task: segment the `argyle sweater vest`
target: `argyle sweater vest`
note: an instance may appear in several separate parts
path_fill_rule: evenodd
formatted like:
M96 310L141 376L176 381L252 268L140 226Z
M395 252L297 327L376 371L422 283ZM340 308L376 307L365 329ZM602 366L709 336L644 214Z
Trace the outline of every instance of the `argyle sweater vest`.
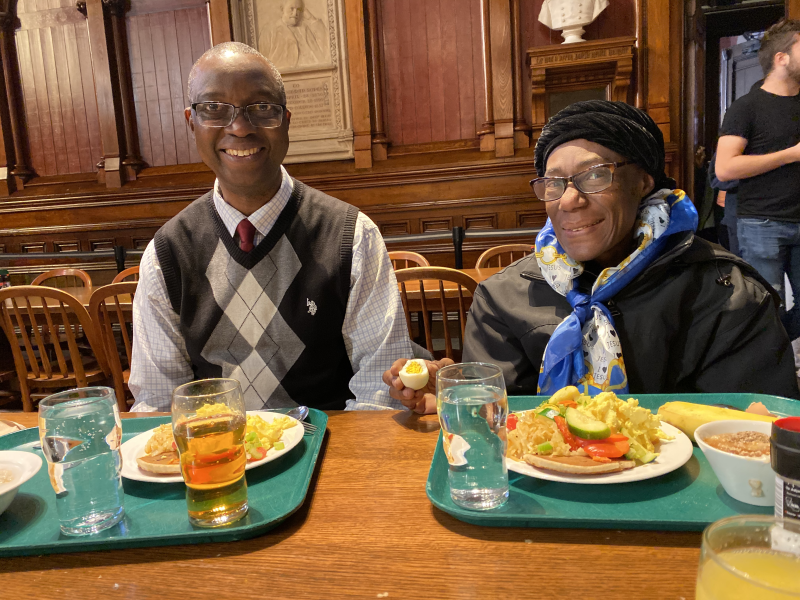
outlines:
M346 399L354 397L348 386L354 372L341 334L349 295L353 240L358 209L295 181L292 196L268 235L249 253L240 250L215 209L212 191L196 200L156 232L154 243L172 307L180 317L180 326L196 379L226 377L240 380L247 410L303 405L326 410L344 409Z

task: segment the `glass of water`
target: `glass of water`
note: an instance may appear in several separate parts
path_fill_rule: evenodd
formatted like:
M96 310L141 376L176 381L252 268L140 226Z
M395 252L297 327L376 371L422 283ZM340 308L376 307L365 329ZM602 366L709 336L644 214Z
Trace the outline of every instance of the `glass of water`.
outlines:
M452 500L458 505L470 509L485 510L497 507L505 503L509 497L508 474L504 459L507 445L506 424L508 405L502 370L495 365L480 363L462 363L448 366L437 371L437 409L443 433L443 445L449 464L449 486Z
M83 535L98 532L116 524L124 517L120 446L122 433L119 413L114 391L107 387L91 387L70 390L52 395L42 400L39 406L39 432L43 453L47 461L50 480L56 494L56 504L61 530L66 535Z

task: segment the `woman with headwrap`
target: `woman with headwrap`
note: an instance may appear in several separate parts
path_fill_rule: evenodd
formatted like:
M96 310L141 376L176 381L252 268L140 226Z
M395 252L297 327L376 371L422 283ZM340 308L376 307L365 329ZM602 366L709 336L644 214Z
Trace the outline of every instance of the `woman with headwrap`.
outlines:
M509 394L551 394L566 385L576 385L589 394L610 391L629 393L753 392L800 398L790 343L781 323L774 293L752 267L734 255L694 235L698 216L690 200L664 172L665 159L662 132L647 114L622 102L589 101L572 104L549 120L535 147L535 167L539 176L530 183L539 199L545 202L548 220L536 240L535 251L482 283L475 294L464 340L463 360L493 363L502 366ZM402 387L396 373L403 364L402 358L384 376L393 396L420 413L436 410L431 389L415 393Z

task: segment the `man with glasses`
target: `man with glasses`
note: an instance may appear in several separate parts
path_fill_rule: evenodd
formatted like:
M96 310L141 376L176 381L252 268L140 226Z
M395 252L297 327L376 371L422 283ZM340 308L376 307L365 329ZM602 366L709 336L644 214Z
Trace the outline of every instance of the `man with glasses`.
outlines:
M202 160L216 174L215 188L188 206L159 230L142 257L139 286L134 301L134 343L129 387L137 400L132 410L169 410L173 388L192 379L227 377L239 380L248 410L302 404L323 409L403 408L400 403L390 398L379 377L396 356L411 353L399 296L392 266L377 227L355 208L290 178L281 164L288 151L290 116L280 75L267 59L245 44L225 42L204 53L189 75L186 117Z
M774 292L750 265L725 250L694 235L698 216L690 200L664 172L665 159L662 132L646 113L621 102L589 101L572 104L552 118L543 130L535 150L535 166L539 177L530 182L537 198L545 203L548 219L536 240L535 251L480 284L474 298L465 334L463 360L493 363L502 367L509 394L549 394L574 384L590 395L609 390L622 393L753 392L800 398L789 340L781 324ZM393 396L418 412L435 412L433 386L417 392L404 388L397 375L406 359L399 359L383 376Z

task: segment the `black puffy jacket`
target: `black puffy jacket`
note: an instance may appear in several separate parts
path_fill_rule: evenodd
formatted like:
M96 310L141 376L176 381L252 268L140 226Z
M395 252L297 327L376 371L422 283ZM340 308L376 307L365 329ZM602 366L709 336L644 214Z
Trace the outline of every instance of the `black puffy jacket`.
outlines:
M792 347L779 318L776 293L749 264L718 246L688 233L674 237L664 254L607 303L620 338L631 393L752 392L800 399ZM508 394L536 394L541 361L546 344L558 324L573 311L569 303L546 283L532 254L503 269L477 287L465 333L463 360L495 363L503 368ZM578 284L589 288L597 275L584 274Z

